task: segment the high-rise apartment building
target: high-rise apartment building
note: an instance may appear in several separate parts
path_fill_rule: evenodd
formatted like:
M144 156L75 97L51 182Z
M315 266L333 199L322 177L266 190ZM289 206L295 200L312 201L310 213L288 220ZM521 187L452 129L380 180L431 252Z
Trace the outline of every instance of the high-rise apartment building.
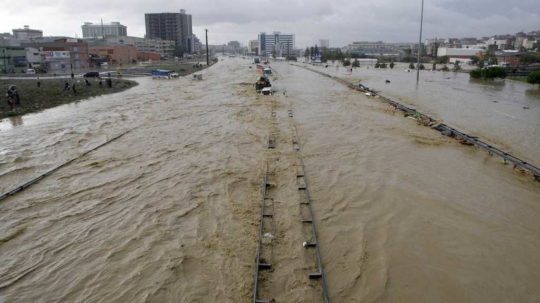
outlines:
M83 38L101 38L109 36L127 36L127 27L123 25L118 22L113 22L105 24L103 23L96 24L98 23L85 22L82 27Z
M271 56L274 55L280 57L289 55L294 53L295 41L293 34L283 34L279 32L275 32L271 34L267 34L263 32L258 35L259 49L259 55Z
M192 31L192 15L186 14L185 10L181 10L180 13L149 13L145 14L146 32L146 38L153 39L173 40L176 42L177 50L177 54L186 53L194 53L194 37Z

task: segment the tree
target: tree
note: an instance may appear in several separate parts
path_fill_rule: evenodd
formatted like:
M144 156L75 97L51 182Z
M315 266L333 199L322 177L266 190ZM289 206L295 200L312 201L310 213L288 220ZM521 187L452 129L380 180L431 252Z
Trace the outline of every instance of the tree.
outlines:
M507 74L505 69L502 67L494 66L496 67L482 68L478 68L470 72L470 76L471 78L480 79L480 78L484 79L505 78Z
M409 69L415 69L415 67L413 63L411 62L409 65Z
M528 54L524 55L519 58L519 62L522 64L528 64L539 63L540 61L540 56L532 54Z
M482 68L486 65L485 64L484 60L480 60L478 63L478 67L481 68Z
M432 70L436 70L436 66L437 68L436 64L437 63L432 63Z
M480 59L478 56L471 56L470 59L472 64L477 65L479 63Z
M360 67L360 63L358 59L355 58L355 59L352 64L353 67Z
M460 63L460 61L455 61L453 69L454 71L458 71L461 70Z
M346 59L343 60L343 66L350 66L351 64L350 60L346 58Z
M529 74L527 78L527 82L531 84L540 84L540 71L534 71Z
M446 72L450 70L449 69L447 65L444 65L441 69L441 70Z
M492 51L491 49L487 51L483 58L485 62L483 62L488 64L486 65L497 65L498 63L498 61L493 50Z
M310 57L309 49L307 46L306 49L304 53L304 58L305 56L306 60Z
M443 64L447 64L449 61L449 57L447 56L439 56L441 57L437 57L436 63Z
M425 66L421 63L420 62L419 68L420 70L424 70L425 68Z
M395 66L393 60L392 62L390 62L389 66L392 70L394 67Z

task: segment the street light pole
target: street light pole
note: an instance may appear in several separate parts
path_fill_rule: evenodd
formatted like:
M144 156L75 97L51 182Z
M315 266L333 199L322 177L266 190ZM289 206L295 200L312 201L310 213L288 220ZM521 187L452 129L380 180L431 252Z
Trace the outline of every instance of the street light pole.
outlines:
M419 43L418 47L417 62L417 85L419 81L420 64L421 48L421 47L423 23L423 18L424 4L424 0L422 0L421 3L421 11L420 28Z
M7 75L7 68L6 53L6 48L4 48L3 51L4 67L4 71Z
M206 39L206 56L207 66L209 66L209 55L208 38L208 29L205 29Z

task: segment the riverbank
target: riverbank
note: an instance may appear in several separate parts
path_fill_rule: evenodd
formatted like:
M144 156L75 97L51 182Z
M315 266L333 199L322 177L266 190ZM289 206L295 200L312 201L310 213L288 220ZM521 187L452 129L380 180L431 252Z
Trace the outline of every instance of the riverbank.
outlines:
M123 79L112 79L112 88L108 87L104 79L100 85L98 79L89 79L90 86L86 86L84 80L78 79L74 81L69 79L70 88L75 82L75 89L64 90L66 79L48 79L40 80L40 87L37 86L37 80L3 79L0 82L0 90L2 93L2 102L0 102L0 119L8 117L17 116L40 111L64 104L78 101L102 95L115 93L123 91L137 85L137 82ZM16 85L20 98L20 105L11 112L6 99L5 93L10 85Z

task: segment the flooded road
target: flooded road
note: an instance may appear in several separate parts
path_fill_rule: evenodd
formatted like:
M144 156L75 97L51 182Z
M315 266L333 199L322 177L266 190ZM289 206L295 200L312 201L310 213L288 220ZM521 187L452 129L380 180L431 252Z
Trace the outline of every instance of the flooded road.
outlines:
M277 239L275 276L288 282L276 281L274 292L277 302L311 302L317 300L303 296L309 287L303 272L301 234L296 232L298 201L289 189L296 180L289 170L291 124L286 123L288 109L292 107L311 189L331 302L531 302L540 296L540 220L540 185L481 152L464 146L393 112L388 106L367 98L331 80L285 63L276 64L275 85L281 92L273 97L256 96L250 85L256 76L246 60L228 59L203 72L204 81L192 81L190 77L169 81L140 79L140 85L128 91L60 107L24 117L16 127L4 121L0 135L2 141L0 181L5 190L131 128L131 133L69 165L22 193L0 202L0 301L11 302L247 302L251 299L261 186L268 132L272 125L270 100L274 101L278 124L277 149L281 154L272 158L277 161L280 191L276 196Z
M342 66L338 71L333 65L326 68L310 66L324 72L357 82L361 82L365 85L393 98L411 106L437 119L442 119L447 123L473 135L479 136L527 161L540 165L540 88L535 85L509 80L482 81L476 80L471 80L467 73L420 71L420 84L416 85L416 71L406 72L407 66L399 63L394 69L378 69L363 67L355 69L351 75ZM390 79L390 83L385 82Z

